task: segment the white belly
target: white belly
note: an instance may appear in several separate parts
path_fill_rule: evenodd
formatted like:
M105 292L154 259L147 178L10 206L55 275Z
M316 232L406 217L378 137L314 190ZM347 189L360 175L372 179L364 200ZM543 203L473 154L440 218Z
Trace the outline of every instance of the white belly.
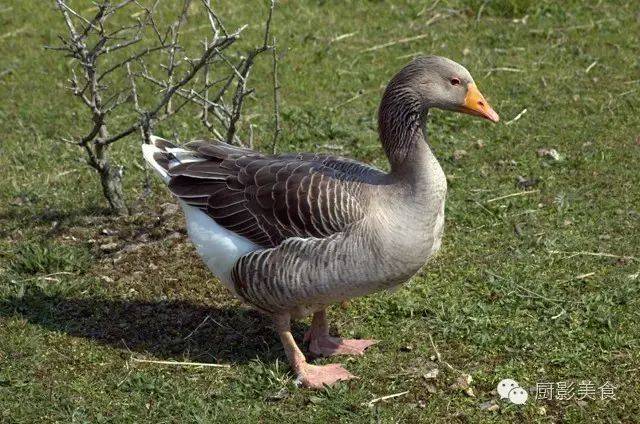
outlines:
M228 230L220 225L198 208L186 204L180 201L186 220L188 234L198 253L210 271L230 290L235 293L231 276L231 272L235 264L240 257L251 252L262 248L248 239Z

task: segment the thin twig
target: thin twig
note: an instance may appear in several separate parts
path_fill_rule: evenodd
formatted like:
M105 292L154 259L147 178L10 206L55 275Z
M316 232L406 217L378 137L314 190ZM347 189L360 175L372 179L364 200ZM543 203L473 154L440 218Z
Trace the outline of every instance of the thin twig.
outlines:
M561 304L562 302L561 300L549 298L539 294L516 283L513 284L517 287L517 288L530 294L538 298L554 303Z
M210 315L208 314L201 323L197 325L195 329L185 337L184 338L183 340L187 340L195 334L206 322L210 317Z
M429 332L429 339L432 347L436 355L436 359L438 363L441 363L451 370L459 373L463 373L462 372L454 367L449 363L446 361L442 360L441 354L440 353L433 339L431 334Z
M426 6L420 11L418 12L416 16L418 17L426 13L430 12L435 9L435 8L438 4L441 1L439 0L435 0L432 4L432 5L428 7Z
M178 43L181 28L187 18L187 13L191 0L184 0L182 10L177 20L170 26L170 30L172 37L172 45L168 52L169 57L168 64L166 67L167 79L169 87L173 85L174 73L179 62L176 59L176 54L178 50ZM166 101L164 106L167 114L172 114L172 95Z
M270 35L270 28L275 7L275 0L271 0L265 27L264 38L263 47L265 50L268 46L268 43Z
M373 399L372 400L368 402L362 403L363 406L367 406L372 407L375 403L386 400L405 395L409 393L408 389L407 391L397 393L384 396Z
M612 258L630 260L639 261L640 258L633 256L619 255L608 253L600 252L578 251L568 251L548 250L548 253L555 254L565 254L570 255L568 258L579 256L607 257Z
M238 75L238 79L232 101L231 114L229 119L227 132L225 138L227 142L232 143L236 136L237 128L237 124L241 116L245 98L253 91L247 88L248 79L256 58L261 54L271 48L268 44L270 33L271 23L275 6L275 0L271 0L267 19L265 24L263 44L262 46L251 51L238 67L234 67Z
M520 69L511 67L498 67L490 69L485 75L485 78L489 76L493 73L496 72L508 72L521 73L526 72Z
M12 280L12 281L17 282L22 282L40 279L45 279L50 278L57 275L75 275L74 273L70 272L55 272L57 273L52 273L50 274L32 277L29 278L16 280Z
M369 52L393 46L398 44L402 44L414 41L432 36L434 35L430 32L406 38L404 38L381 44L370 47L361 51L362 53ZM424 26L428 26L439 19L443 17L443 14L437 13L425 23Z
M356 32L347 33L339 35L333 38L329 41L329 44L349 38L357 34L358 32L359 31L354 31Z
M506 195L490 199L485 202L486 203L490 203L505 199L514 197L527 195L537 193L540 191L536 189L537 190L523 191Z
M429 339L436 356L438 362L441 362L441 356L435 344L431 334L429 334Z
M512 119L509 121L504 124L506 125L510 125L515 122L519 120L527 111L527 108L525 108L517 115Z
M279 104L280 100L279 95L280 87L278 79L278 62L276 46L276 41L275 37L273 38L272 55L273 67L272 71L273 79L273 89L274 111L274 131L272 145L272 154L276 153L277 144L278 138L281 132L280 121L280 114Z
M358 99L366 94L367 94L371 91L359 90L356 94L332 108L334 110L336 110Z
M142 363L149 363L165 365L184 366L201 366L208 367L225 368L229 368L232 366L228 364L202 363L190 362L169 361L157 360L152 360L140 359L133 357L135 358L131 358L132 361Z
M221 21L212 9L210 5L210 0L203 0L203 3L208 13L208 17L211 26L215 34L217 35L219 31L223 31L222 32L224 36L229 36L224 26ZM215 37L214 40L215 42Z
M13 37L21 34L29 29L29 27L25 26L23 27L22 27L13 31L0 35L0 40L7 38Z
M592 69L597 65L598 61L597 60L593 62L585 69L585 73L589 73L591 70Z

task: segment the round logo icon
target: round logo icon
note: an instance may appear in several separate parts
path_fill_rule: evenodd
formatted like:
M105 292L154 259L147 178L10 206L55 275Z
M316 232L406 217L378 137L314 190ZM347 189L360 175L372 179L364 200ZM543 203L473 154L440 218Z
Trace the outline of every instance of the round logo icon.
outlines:
M508 394L508 399L513 403L519 405L525 404L528 398L528 392L524 389L520 387L516 387L512 389L511 389Z
M513 389L519 387L519 386L518 382L512 379L504 379L499 382L497 387L497 391L501 399L508 399L509 397L509 392Z

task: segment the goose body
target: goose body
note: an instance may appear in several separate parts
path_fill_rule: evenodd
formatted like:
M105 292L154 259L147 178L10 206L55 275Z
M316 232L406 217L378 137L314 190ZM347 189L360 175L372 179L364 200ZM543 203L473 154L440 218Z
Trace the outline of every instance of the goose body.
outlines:
M144 156L178 198L185 214L189 236L207 267L238 297L274 318L288 357L302 385L317 387L353 377L339 365L320 367L308 364L289 332L289 319L315 314L307 337L311 351L317 354L360 354L375 341L338 339L329 336L324 310L330 304L381 290L394 288L414 275L440 247L444 224L444 209L447 186L444 174L426 139L424 125L429 106L457 110L497 121L497 116L480 95L466 69L450 60L433 56L415 60L394 77L384 94L379 113L380 136L391 166L389 174L347 158L318 154L267 155L219 142L194 141L180 148L157 136L143 146Z

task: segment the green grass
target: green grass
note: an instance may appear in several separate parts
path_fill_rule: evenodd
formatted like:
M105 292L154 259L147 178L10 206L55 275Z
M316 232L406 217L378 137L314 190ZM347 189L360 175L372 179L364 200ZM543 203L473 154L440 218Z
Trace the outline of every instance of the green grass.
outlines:
M324 145L341 145L340 153L386 167L377 138L375 112L385 82L416 53L441 54L464 63L503 120L497 125L436 110L428 124L432 143L449 180L445 237L441 253L402 290L353 300L348 307L331 309L333 329L345 336L382 339L365 357L342 361L360 379L318 393L295 388L280 345L267 320L230 297L202 266L184 235L181 216L161 217L160 205L172 199L158 182L137 215L118 219L106 216L97 181L73 147L59 142L60 137L80 134L86 127L81 106L64 90L68 61L41 48L63 30L63 23L50 4L35 11L30 1L0 7L0 71L12 69L0 77L0 413L2 422L393 422L634 422L640 415L640 172L640 107L637 100L640 89L640 5L635 2L442 0L438 2L316 1L281 1L273 23L282 53L280 64L283 130L279 151L325 151ZM530 400L524 407L501 402L499 411L482 410L479 404L495 398L494 388L506 376L528 388L542 382L590 380L598 386L610 381L616 388L616 400ZM257 92L247 105L260 149L268 149L272 130L269 63L263 60L253 74ZM118 142L113 156L125 166L125 184L130 200L138 199L145 188L138 139ZM265 10L250 2L225 1L219 7L230 27L264 17ZM132 362L131 357L228 363L229 369L164 366ZM186 139L204 134L194 118L161 125L160 133ZM450 388L460 372L472 375L475 398ZM539 180L532 193L491 202L487 200L522 191L517 177ZM434 383L422 378L436 359L431 337L444 362ZM367 52L368 47L425 33L426 38ZM556 148L563 158L558 162L537 155L540 148ZM362 405L375 397L407 391L405 395L369 406ZM605 252L637 259L567 254L554 252ZM247 41L258 40L261 30L256 23L248 29ZM103 252L101 244L117 244L116 252ZM308 323L295 326L295 335L300 338ZM438 13L441 17L427 28L426 23ZM526 108L519 120L506 124Z

